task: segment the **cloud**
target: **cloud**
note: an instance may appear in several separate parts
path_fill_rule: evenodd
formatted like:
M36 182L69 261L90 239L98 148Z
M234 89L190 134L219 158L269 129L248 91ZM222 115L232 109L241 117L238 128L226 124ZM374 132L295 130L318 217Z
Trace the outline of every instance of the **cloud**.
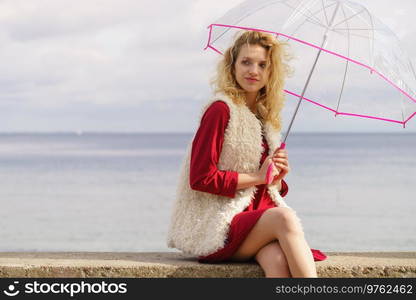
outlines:
M190 1L181 0L177 1L91 0L87 1L73 0L6 0L0 2L0 104L3 112L3 130L47 130L48 126L65 130L79 129L90 130L169 131L173 128L177 131L192 131L202 102L209 96L210 90L208 83L220 56L210 51L203 51L207 37L207 26L240 1L210 1L206 0ZM391 9L391 1L374 1L362 1L377 10L381 19L394 29L404 41L402 46L415 58L415 29L409 17L405 18L414 5L413 1L404 1L395 9ZM157 125L148 125L157 120Z

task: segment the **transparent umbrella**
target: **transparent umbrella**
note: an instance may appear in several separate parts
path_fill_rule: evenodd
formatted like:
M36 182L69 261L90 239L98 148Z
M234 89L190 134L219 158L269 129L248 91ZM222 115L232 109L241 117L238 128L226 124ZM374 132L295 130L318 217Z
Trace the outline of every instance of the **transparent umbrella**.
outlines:
M398 124L404 127L416 114L416 76L412 63L403 49L397 36L365 7L361 4L345 0L248 0L231 9L222 17L208 26L209 32L206 49L211 49L221 54L230 46L238 33L242 30L250 30L267 32L275 35L277 39L289 43L291 50L296 58L293 63L294 75L287 80L285 90L288 97L298 102L283 140L281 148L284 147L301 103L305 100L337 116L343 116L365 118Z
M342 115L375 119L405 125L416 113L416 75L410 60L402 48L396 35L360 4L344 0L290 0L270 1L248 0L232 9L221 18L209 26L209 35L207 47L221 53L230 45L237 31L252 30L274 33L279 39L290 43L292 49L297 58L294 62L295 76L288 79L285 92L299 100L304 99L337 115Z

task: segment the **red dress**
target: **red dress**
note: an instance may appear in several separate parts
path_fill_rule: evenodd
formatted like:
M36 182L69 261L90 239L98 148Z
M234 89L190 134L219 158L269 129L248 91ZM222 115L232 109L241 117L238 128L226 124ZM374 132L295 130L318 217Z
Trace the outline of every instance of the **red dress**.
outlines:
M190 167L190 184L193 189L206 192L234 198L237 189L238 177L238 172L227 170L219 170L217 167L224 137L224 133L230 116L229 108L223 101L214 101L206 111L201 120L200 126L193 140ZM212 263L226 261L235 253L263 213L268 209L276 206L267 191L265 184L255 186L257 190L254 198L248 207L240 213L236 214L232 220L225 246L217 251L206 256L200 256L197 260L201 263ZM311 249L315 261L320 261L326 259L326 255L319 250ZM269 149L267 142L263 135L263 146L264 150L260 162L260 166L268 155ZM284 180L282 180L282 188L280 193L283 198L288 193L288 186Z

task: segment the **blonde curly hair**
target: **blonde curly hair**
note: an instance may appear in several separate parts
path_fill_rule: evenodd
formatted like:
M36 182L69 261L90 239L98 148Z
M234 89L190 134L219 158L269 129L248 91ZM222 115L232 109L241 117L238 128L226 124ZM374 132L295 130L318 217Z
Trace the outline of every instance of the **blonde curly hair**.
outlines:
M217 74L211 81L215 91L223 93L228 96L237 104L245 104L245 92L239 85L236 80L235 73L235 63L242 46L246 44L253 45L260 45L266 50L267 56L267 68L269 72L269 77L265 86L259 92L257 98L256 106L259 116L263 122L270 122L276 130L281 130L282 124L280 113L283 108L285 100L284 90L285 79L293 72L288 63L292 57L287 50L288 44L277 40L273 35L267 33L256 31L244 31L238 32L233 45L225 51L223 57L219 62L217 66Z

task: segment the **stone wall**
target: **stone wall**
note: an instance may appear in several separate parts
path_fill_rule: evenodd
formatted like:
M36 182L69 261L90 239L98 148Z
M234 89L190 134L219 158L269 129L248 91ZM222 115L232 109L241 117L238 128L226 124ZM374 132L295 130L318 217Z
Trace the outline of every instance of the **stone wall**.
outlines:
M114 252L52 252L48 253L42 252L0 252L0 277L132 277L157 277L161 278L172 277L219 277L223 278L240 277L264 277L264 273L257 263L253 262L243 263L236 263L202 264L197 262L196 258L176 252L165 252L161 253L151 252L136 253ZM326 252L328 258L324 261L316 262L319 277L416 277L416 252L354 252L350 253Z

